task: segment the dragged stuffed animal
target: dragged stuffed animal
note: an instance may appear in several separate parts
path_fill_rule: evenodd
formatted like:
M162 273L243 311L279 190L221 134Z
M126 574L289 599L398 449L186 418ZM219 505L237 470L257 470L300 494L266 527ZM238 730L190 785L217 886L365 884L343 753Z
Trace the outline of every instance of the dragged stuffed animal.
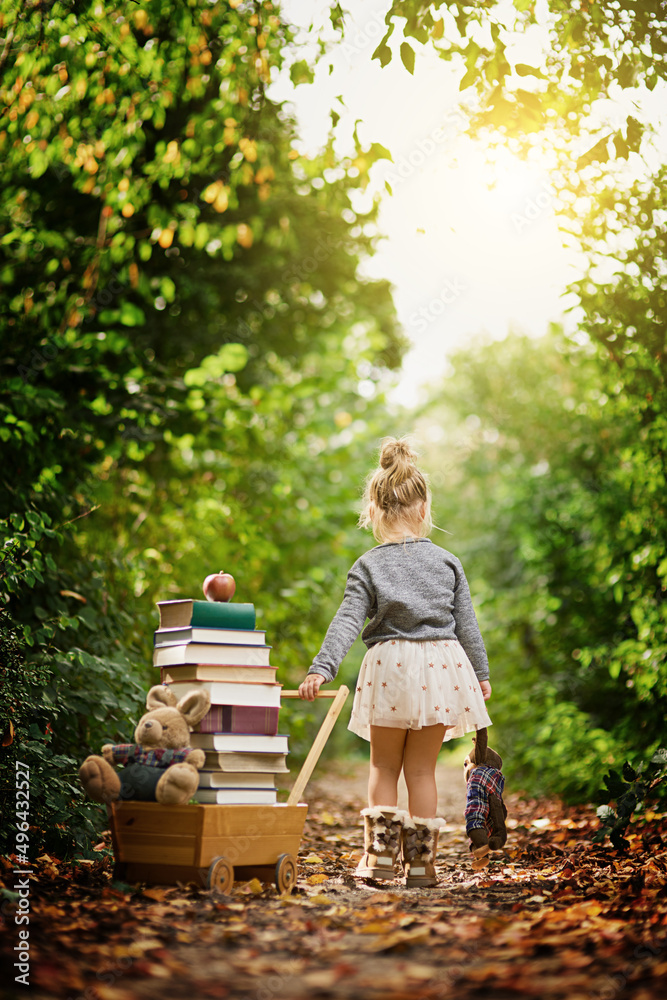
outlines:
M502 798L505 780L501 772L502 759L496 752L488 747L488 735L486 727L478 730L474 745L464 762L464 771L467 787L465 816L466 820L466 832L471 842L470 848L473 854L473 871L489 865L489 850L497 850L503 847L507 839L505 819L508 813Z
M135 744L103 745L102 756L92 755L85 760L79 770L79 777L88 795L97 802L108 803L119 800L154 801L165 804L183 804L189 801L199 785L199 771L205 763L205 751L190 747L190 728L200 722L210 707L210 697L205 690L191 691L178 701L168 686L156 685L148 692L146 704L148 711L141 719L135 731ZM114 764L125 765L120 772L114 768Z

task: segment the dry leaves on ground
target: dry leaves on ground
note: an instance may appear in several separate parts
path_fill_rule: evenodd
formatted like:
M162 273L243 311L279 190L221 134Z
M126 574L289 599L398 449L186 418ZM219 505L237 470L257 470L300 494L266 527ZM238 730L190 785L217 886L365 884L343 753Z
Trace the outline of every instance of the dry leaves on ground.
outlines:
M361 831L356 803L320 796L312 799L299 859L299 878L294 895L279 897L274 887L259 882L237 883L229 896L188 886L113 886L110 859L75 865L44 856L36 861L30 881L30 995L91 1000L133 1000L137 998L252 998L258 1000L310 997L424 1000L532 997L577 1000L655 1000L663 995L667 972L667 815L649 814L632 828L629 851L623 854L590 842L597 825L593 808L565 808L558 803L509 799L510 834L506 850L496 853L488 869L473 874L463 826L448 825L441 836L437 889L406 889L398 883L357 883L351 876L359 854ZM17 934L13 865L7 858L2 863L4 933L0 947L6 982L14 982Z

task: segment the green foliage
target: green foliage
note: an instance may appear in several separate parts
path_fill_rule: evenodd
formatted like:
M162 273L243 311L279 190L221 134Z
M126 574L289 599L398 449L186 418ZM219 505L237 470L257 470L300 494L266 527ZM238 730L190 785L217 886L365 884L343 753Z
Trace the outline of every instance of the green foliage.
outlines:
M583 280L574 286L584 309L582 329L599 348L605 375L604 386L617 420L633 431L624 440L611 476L615 489L622 491L627 500L618 514L604 585L613 588L614 597L624 616L624 625L612 642L602 643L586 653L591 662L606 662L611 675L635 691L643 701L663 705L667 694L667 564L666 557L667 517L665 512L667 389L665 381L664 348L665 293L662 245L667 231L664 220L666 210L665 177L667 173L663 167L650 182L635 183L628 193L628 203L622 207L608 195L593 207L582 225L584 242L595 263ZM600 281L599 268L605 258L615 271L609 281Z
M506 771L535 794L551 789L572 800L589 798L595 791L595 773L629 751L637 752L661 739L666 703L667 662L664 653L664 593L660 574L667 524L645 481L651 469L661 483L662 466L640 450L635 464L636 442L653 439L642 433L644 405L633 395L631 375L624 384L616 370L609 372L590 343L583 347L567 342L557 329L540 341L511 336L501 343L476 346L454 358L452 375L440 389L427 419L448 431L429 456L436 501L441 490L446 493L436 508L436 521L454 534L444 543L461 557L471 576L473 593L490 655L494 685L492 716L507 741Z
M648 762L642 761L635 768L627 760L623 766L622 775L613 769L603 776L606 788L599 793L599 799L604 803L596 811L601 823L600 829L592 839L597 842L603 842L608 835L612 844L618 850L626 850L631 846L625 835L634 814L641 811L649 800L654 799L659 795L658 787L667 774L667 750L662 748L655 752ZM610 799L616 802L615 808L608 804Z
M500 731L493 744L503 748L503 769L517 786L539 796L558 795L567 802L586 802L594 799L598 790L600 770L610 761L618 759L623 750L617 739L605 729L594 725L592 717L564 695L561 687L551 679L541 676L536 672L518 674L499 652L494 659L494 695L488 711ZM490 651L495 652L493 642Z
M370 163L387 152L377 143L340 162L330 141L316 158L298 155L290 115L266 97L267 82L279 71L292 33L275 7L154 0L121 8L104 0L49 4L27 14L8 0L0 0L0 16L7 31L1 59L3 185L0 194L0 278L4 308L0 425L3 454L0 499L0 596L24 653L23 671L33 714L16 739L34 766L35 795L42 800L31 842L64 852L82 848L104 813L83 805L74 772L83 758L107 740L128 739L142 710L146 687L157 679L150 665L155 599L198 595L204 575L223 566L235 574L240 596L258 605L260 627L267 627L282 679L301 679L326 625L336 585L360 546L348 484L367 471L369 443L381 435L382 384L404 351L387 282L361 279L357 263L374 248L375 206L366 214L352 210L354 190L365 187ZM299 80L309 80L309 66L296 63Z
M2 694L0 709L0 732L3 736L0 752L0 804L2 816L0 827L0 849L3 854L15 853L18 847L26 850L30 859L45 850L59 854L77 851L89 857L89 845L100 825L99 810L84 802L76 774L80 762L79 754L70 750L58 751L57 730L71 712L76 710L79 720L83 714L68 696L67 678L58 678L52 668L43 664L28 664L28 648L4 610L0 610L0 678ZM17 798L18 769L22 783L28 779L27 798ZM18 844L16 835L20 830L22 835Z
M10 594L32 594L34 605L27 597L21 604L7 603L13 614L0 608L0 633L2 696L0 731L8 742L0 751L0 796L4 820L0 828L0 850L7 854L15 850L15 764L20 760L30 772L30 857L46 849L60 855L76 852L89 857L90 840L105 822L100 809L84 801L77 775L78 767L89 748L99 749L101 730L114 742L128 737L128 721L143 712L145 683L135 662L120 647L120 636L129 629L130 616L119 611L115 619L106 615L107 594L99 560L79 568L83 576L74 581L69 573L56 570L44 539L55 539L61 558L73 557L72 548L64 543L61 532L44 535L43 521L26 516L25 531L8 536L3 556L1 581ZM69 588L76 585L88 595L87 599Z
M472 3L468 0L447 4L430 0L395 0L387 5L387 31L372 55L384 68L394 56L388 43L398 23L404 38L432 47L460 73L459 90L473 92L479 107L470 117L473 130L498 130L505 140L539 136L546 125L570 144L580 142L582 126L595 100L615 99L619 89L631 91L643 86L652 91L667 75L667 44L664 31L664 11L660 3L629 0L601 0L573 5L567 0L551 0L542 6L529 0L514 0L513 7L497 2ZM640 148L642 134L650 125L629 116L623 126L606 131L579 160L578 167L616 157L626 159ZM532 34L534 38L545 37L539 68L517 61L516 36ZM399 47L401 60L411 74L414 68L414 49L404 40Z

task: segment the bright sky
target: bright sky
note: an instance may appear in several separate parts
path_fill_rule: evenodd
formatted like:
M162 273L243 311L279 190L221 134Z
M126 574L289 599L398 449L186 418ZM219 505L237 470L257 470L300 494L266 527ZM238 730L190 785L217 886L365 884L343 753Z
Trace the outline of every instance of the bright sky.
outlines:
M418 47L414 77L405 70L397 55L384 70L371 56L384 32L384 17L388 4L382 0L346 0L346 39L319 65L314 83L293 89L287 78L276 81L269 92L274 100L290 100L296 112L304 151L313 151L323 146L330 127L329 109L333 107L342 115L335 132L340 155L353 154L351 135L356 119L361 143L380 142L391 151L394 163L382 160L372 167L368 196L383 192L378 228L386 237L363 269L367 275L392 281L398 317L411 344L393 397L409 406L419 401L421 384L436 381L447 368L447 355L481 331L502 339L510 328L532 335L544 334L550 321L562 321L564 308L572 303L562 298L564 288L579 272L581 261L562 245L553 210L555 192L548 173L548 159L528 165L502 149L489 163L483 146L458 135L459 111L458 75L429 48ZM296 26L327 25L329 4L318 0L282 0L283 14ZM520 58L530 63L536 52L523 51ZM385 179L389 179L394 194L385 192ZM613 109L617 121L622 108ZM345 107L335 100L341 94Z

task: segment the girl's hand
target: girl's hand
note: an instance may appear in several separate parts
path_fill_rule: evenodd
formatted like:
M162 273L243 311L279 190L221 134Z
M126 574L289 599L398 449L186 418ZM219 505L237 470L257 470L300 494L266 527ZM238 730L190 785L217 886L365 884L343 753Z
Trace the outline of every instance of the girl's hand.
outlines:
M480 687L485 701L489 700L492 693L492 689L491 684L489 680L484 680L480 682Z
M312 701L316 697L320 687L326 680L321 674L313 673L308 674L298 689L300 698Z

